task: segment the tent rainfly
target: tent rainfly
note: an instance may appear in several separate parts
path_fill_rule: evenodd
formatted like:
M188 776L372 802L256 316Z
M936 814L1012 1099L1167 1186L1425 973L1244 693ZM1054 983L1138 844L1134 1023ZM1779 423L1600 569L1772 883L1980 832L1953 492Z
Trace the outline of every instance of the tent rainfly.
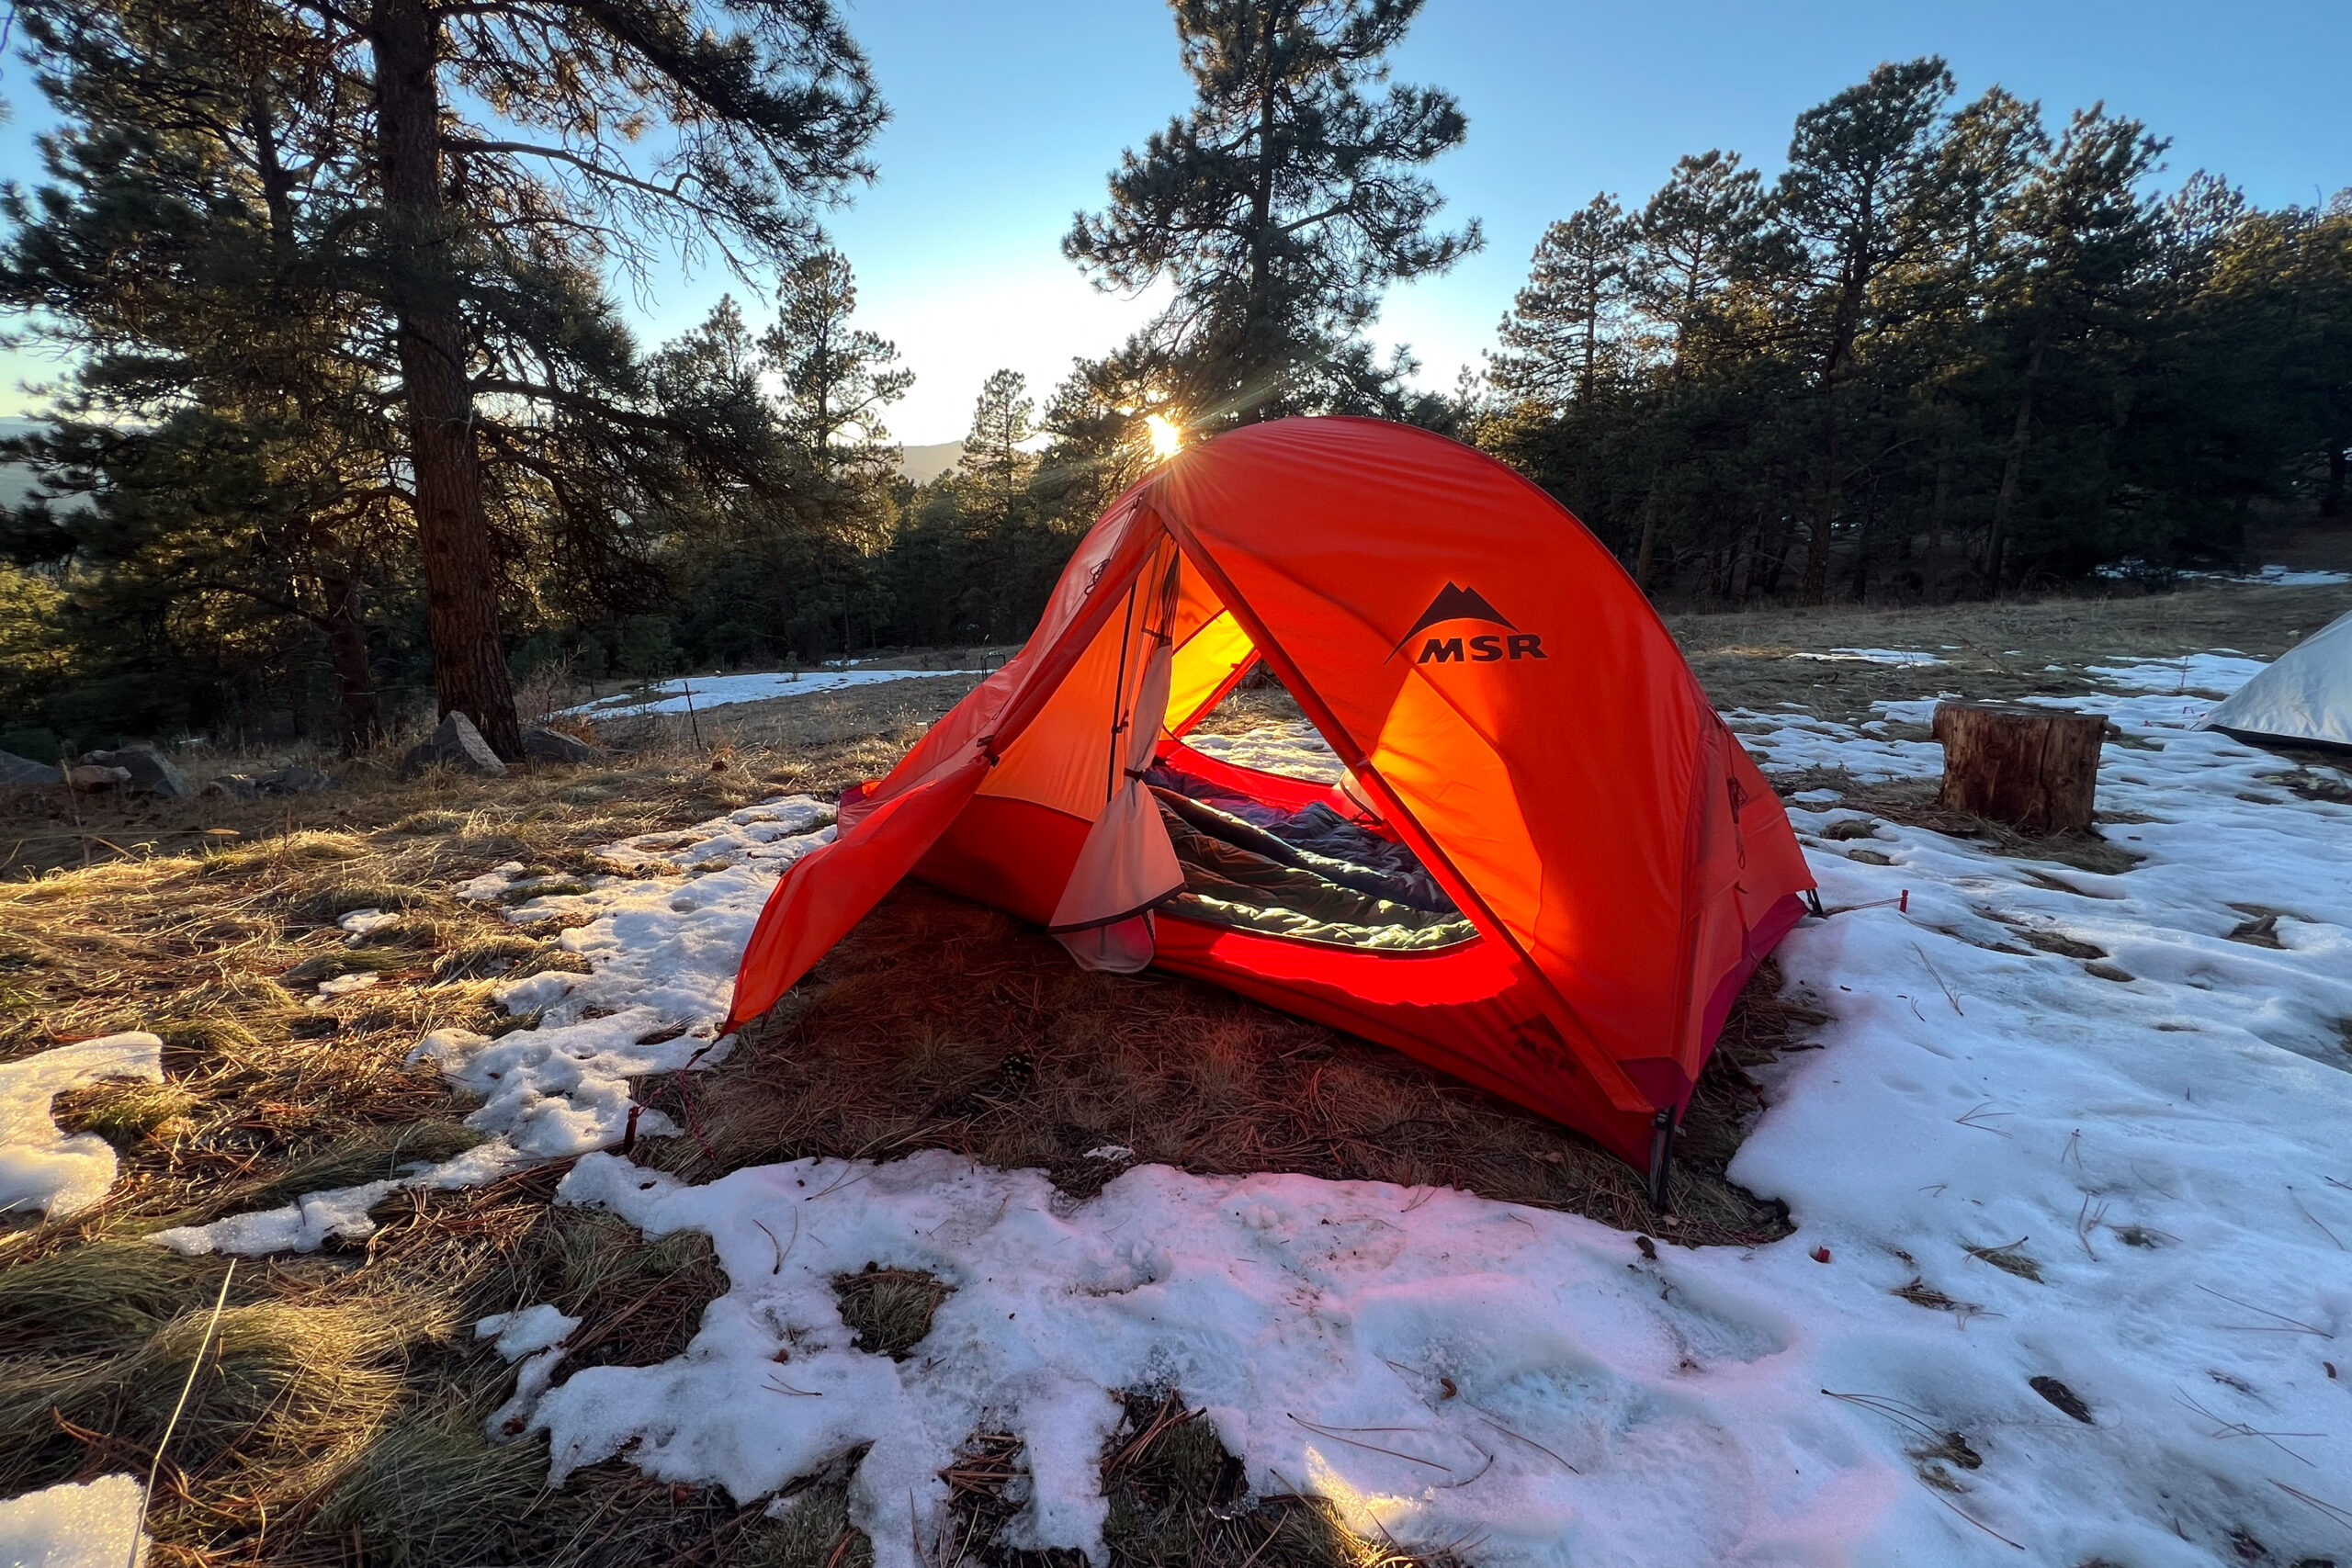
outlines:
M1801 913L1813 882L1781 804L1705 695L1645 597L1605 549L1552 499L1485 455L1423 431L1366 419L1317 417L1245 426L1181 454L1120 497L1080 544L1026 647L935 725L888 777L844 793L837 839L795 863L774 891L744 953L728 1026L762 1016L898 882L910 874L1046 926L1089 967L1190 975L1385 1044L1586 1133L1642 1169L1661 1202L1673 1132L1736 993ZM1336 787L1231 765L1187 746L1186 732L1262 659L1346 767Z
M2352 748L2352 613L2346 614L2293 647L2192 727L2219 729L2249 742L2300 744Z

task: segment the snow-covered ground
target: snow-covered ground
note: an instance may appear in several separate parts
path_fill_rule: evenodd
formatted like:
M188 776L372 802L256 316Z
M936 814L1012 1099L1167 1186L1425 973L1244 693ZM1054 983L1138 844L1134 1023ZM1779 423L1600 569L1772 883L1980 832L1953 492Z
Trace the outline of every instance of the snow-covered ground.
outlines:
M945 1503L938 1472L976 1428L1021 1433L1031 1485L1015 1544L1096 1546L1103 1518L1097 1462L1119 1388L1164 1384L1203 1406L1256 1488L1317 1491L1362 1529L1490 1564L1888 1563L2205 1564L2352 1557L2352 810L2287 793L2279 760L2188 725L2235 664L2228 655L2109 670L2112 694L2064 702L2114 718L2099 790L2109 838L2145 861L2103 876L1884 822L1862 839L1824 836L1860 814L1810 790L1791 809L1829 904L1867 907L1799 927L1780 950L1788 987L1833 1019L1771 1072L1770 1102L1731 1174L1791 1205L1796 1235L1752 1251L1654 1247L1586 1220L1438 1190L1131 1168L1085 1202L1061 1200L1036 1173L992 1171L936 1152L883 1165L805 1160L689 1187L608 1153L627 1127L628 1076L711 1064L734 958L776 870L828 835L818 803L792 799L614 851L650 874L520 906L518 919L576 908L597 917L564 938L596 971L519 979L504 999L541 1021L498 1039L436 1033L419 1051L482 1095L483 1148L402 1179L457 1184L533 1160L581 1154L559 1201L604 1205L652 1233L707 1232L731 1282L679 1359L563 1373L565 1321L544 1304L482 1326L519 1367L509 1417L550 1435L555 1475L616 1453L662 1479L719 1483L748 1502L867 1441L851 1500L884 1568L912 1568ZM1730 716L1766 768L1840 767L1858 779L1932 776L1940 749L1899 735L1928 716L1923 702L1888 704L1860 728L1785 713ZM869 1262L931 1270L955 1291L904 1363L854 1348L830 1281ZM302 1245L368 1222L360 1189L175 1237L188 1246ZM1229 759L1323 776L1329 750L1293 728L1194 742ZM513 889L518 866L483 878L482 895Z
M983 1423L1025 1435L1034 1492L1024 1544L1092 1546L1103 1519L1094 1460L1118 1412L1103 1391L1161 1382L1203 1405L1259 1488L1308 1487L1409 1547L1475 1541L1479 1563L2217 1562L2264 1551L2281 1563L2352 1550L2352 1385L2329 1371L2352 1338L2352 809L2301 800L2265 782L2281 764L2227 739L2188 732L2174 665L2116 682L2143 693L2075 703L2116 718L2100 798L2139 868L2102 877L1891 825L1864 840L1813 837L1856 814L1824 801L1793 813L1831 904L1891 903L1804 926L1781 951L1791 987L1836 1019L1781 1068L1734 1178L1791 1202L1798 1235L1753 1252L1659 1250L1588 1221L1443 1192L1280 1176L1211 1179L1146 1167L1072 1206L1034 1174L989 1171L936 1153L879 1167L807 1161L689 1188L605 1155L581 1161L561 1197L606 1206L652 1232L706 1231L734 1281L676 1362L580 1371L538 1402L559 1473L623 1450L658 1477L720 1482L749 1499L870 1440L853 1498L885 1564L917 1561L904 1512L935 1519L955 1448ZM829 1281L868 1262L929 1269L956 1288L914 1359L899 1365L853 1348ZM1839 765L1881 777L1932 774L1939 749L1815 721L1748 717L1742 727L1767 766ZM1218 740L1222 755L1310 772L1317 749L1292 730ZM1886 721L1923 722L1921 703L1886 705Z
M850 668L676 678L562 710L565 714L594 718L618 718L715 708L787 696L808 695L903 680L981 671L969 671L907 669L873 670Z

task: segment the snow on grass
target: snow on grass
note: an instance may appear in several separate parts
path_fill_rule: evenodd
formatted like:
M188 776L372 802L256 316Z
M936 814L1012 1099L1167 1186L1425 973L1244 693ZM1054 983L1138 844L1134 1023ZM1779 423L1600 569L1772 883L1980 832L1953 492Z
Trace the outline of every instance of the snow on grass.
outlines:
M132 1474L112 1474L84 1483L62 1483L0 1502L0 1563L11 1568L138 1568L147 1561L150 1542L141 1527L142 1486Z
M0 1066L0 1215L38 1210L49 1217L64 1217L85 1211L103 1200L116 1179L118 1162L114 1149L96 1134L63 1134L50 1114L54 1096L83 1085L118 1077L161 1083L161 1040L151 1032L132 1032L57 1047Z
M1949 662L1937 655L1921 650L1903 650L1853 648L1839 648L1827 652L1801 652L1790 656L1800 660L1820 661L1857 661L1885 665L1910 666L1926 666L1939 665Z
M1185 743L1203 754L1232 765L1320 783L1337 783L1346 771L1330 746L1308 722L1290 721L1264 726L1241 734L1189 734Z
M604 857L620 865L670 874L598 878L587 890L518 900L506 912L517 923L569 913L590 918L560 937L560 949L588 960L590 974L547 971L510 981L494 997L511 1015L536 1016L537 1024L493 1038L461 1029L435 1030L419 1043L410 1061L432 1061L453 1085L480 1095L484 1103L466 1118L488 1141L444 1163L420 1166L392 1179L308 1195L288 1206L157 1233L152 1239L185 1253L309 1250L333 1236L363 1238L376 1228L367 1211L392 1193L410 1187L451 1188L480 1185L530 1164L612 1146L630 1131L631 1077L715 1066L732 1043L718 1037L743 946L777 875L802 854L832 838L831 806L805 795L752 806L674 834L646 834L605 848ZM578 887L570 878L523 878L521 863L511 863L461 886L459 897L487 900L547 885ZM650 1137L676 1132L660 1111L640 1111L635 1130Z
M1856 814L1818 795L1792 812L1831 904L1911 901L1807 923L1781 950L1791 989L1833 1015L1815 1051L1791 1055L1732 1176L1791 1203L1798 1235L1754 1251L1657 1249L1583 1219L1439 1191L1283 1175L1208 1179L1143 1166L1075 1203L1034 1173L991 1171L936 1152L885 1165L819 1160L741 1171L697 1188L604 1154L582 1159L560 1190L647 1229L707 1233L730 1281L684 1354L658 1367L593 1367L552 1386L527 1417L551 1436L555 1475L618 1453L660 1479L719 1483L750 1502L868 1443L850 1498L884 1568L910 1568L946 1501L937 1473L975 1429L1021 1434L1034 1495L1007 1544L1100 1550L1099 1450L1119 1411L1105 1391L1159 1384L1202 1406L1257 1489L1317 1492L1365 1535L1427 1549L1475 1540L1480 1564L1860 1562L2213 1563L2258 1542L2279 1562L2344 1552L2352 1483L2352 1393L2326 1369L2352 1338L2352 1175L2342 1131L2352 1115L2352 812L2271 788L2276 760L2182 725L2178 702L2153 694L2069 701L2116 719L2099 799L2141 866L2107 877L1882 823L1872 865L1813 835ZM870 1263L929 1272L953 1290L906 1362L855 1349L831 1282ZM1748 716L1750 742L1770 765L1916 776L1933 750L1807 718ZM1295 734L1226 738L1235 761L1303 754ZM1888 719L1918 723L1933 703L1882 705Z
M2249 572L2229 571L2173 571L2154 567L2136 557L2093 569L2096 576L2110 579L2158 576L2182 580L2276 586L2329 586L2352 581L2352 574L2327 570L2294 569L2277 564L2263 566Z
M2220 697L2229 695L2267 667L2267 661L2237 654L2234 650L2222 649L2189 654L2177 660L2136 660L2119 665L2088 667L2087 672L2105 683L2127 691Z
M796 672L783 671L706 677L691 676L655 682L642 689L563 709L564 714L594 718L614 718L709 709L782 697L814 694L909 679L986 671L918 669L833 669Z
M2190 723L2170 666L2118 666L2117 693L2058 703L2113 718L2098 797L2112 840L2145 860L2109 876L1884 822L1866 840L1823 836L1859 814L1816 789L1791 809L1829 904L1883 905L1803 925L1780 950L1789 987L1832 1020L1771 1073L1770 1105L1731 1168L1734 1179L1791 1204L1796 1235L1750 1251L1652 1247L1585 1219L1436 1190L1131 1168L1090 1201L936 1151L886 1164L815 1160L743 1170L700 1187L591 1151L564 1180L561 1201L604 1206L652 1234L707 1233L729 1280L684 1354L662 1365L563 1371L561 1318L543 1304L515 1315L516 1386L489 1428L548 1431L555 1477L617 1454L662 1480L719 1483L748 1504L860 1448L849 1504L883 1568L912 1568L944 1517L941 1471L976 1430L1020 1434L1031 1495L1005 1545L1101 1550L1100 1449L1120 1415L1110 1390L1170 1386L1205 1413L1256 1490L1317 1493L1368 1539L1466 1550L1480 1564L2117 1562L2148 1566L2342 1556L2352 1544L2352 808L2299 799L2272 783L2283 763ZM420 1051L484 1097L482 1150L405 1179L442 1181L612 1145L626 1124L628 1076L708 1063L734 961L776 868L824 840L821 806L803 799L613 847L612 859L672 871L522 904L518 919L573 909L596 917L564 938L595 973L527 976L502 996L542 1022L496 1040L437 1033ZM1734 716L1765 766L1895 779L1932 775L1939 749L1793 713ZM856 1349L831 1281L871 1264L928 1272L950 1290L908 1360ZM1293 727L1195 742L1235 761L1330 777L1328 749ZM1883 725L1924 723L1930 701L1878 705Z
M2237 577L2216 573L2188 573L2182 575L2195 577L2211 577L2218 580L2242 581L2275 586L2328 586L2352 581L2352 573L2315 569L2300 570L2274 564L2262 567L2251 573Z

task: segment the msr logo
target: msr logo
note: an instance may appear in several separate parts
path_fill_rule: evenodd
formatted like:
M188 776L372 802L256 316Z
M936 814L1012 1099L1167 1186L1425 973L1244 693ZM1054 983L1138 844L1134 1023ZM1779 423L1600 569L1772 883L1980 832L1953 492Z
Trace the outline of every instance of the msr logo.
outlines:
M1545 658L1540 634L1521 631L1474 588L1464 588L1449 581L1390 654L1391 660L1419 639L1414 663L1485 662ZM1476 622L1502 627L1502 634L1434 635L1450 622Z

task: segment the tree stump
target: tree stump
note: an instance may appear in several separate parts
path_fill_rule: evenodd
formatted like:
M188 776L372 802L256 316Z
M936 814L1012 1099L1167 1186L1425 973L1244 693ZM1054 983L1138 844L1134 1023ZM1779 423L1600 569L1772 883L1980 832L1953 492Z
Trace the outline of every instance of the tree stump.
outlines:
M1934 711L1933 734L1945 746L1945 767L1939 803L1941 809L1982 817L2037 834L2087 830L2092 824L2098 770L2106 725L2105 717L2030 706L1969 702L1943 702Z

